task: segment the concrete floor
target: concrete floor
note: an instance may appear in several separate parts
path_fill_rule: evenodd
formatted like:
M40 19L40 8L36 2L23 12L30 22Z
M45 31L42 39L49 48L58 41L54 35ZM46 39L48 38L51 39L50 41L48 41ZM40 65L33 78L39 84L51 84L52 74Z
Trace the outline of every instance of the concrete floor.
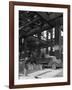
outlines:
M55 69L57 70L49 69L42 69L44 70L40 70L29 74L27 76L21 75L20 79L24 79L22 78L26 79L37 78L44 78L57 77L62 77L63 75L63 69Z

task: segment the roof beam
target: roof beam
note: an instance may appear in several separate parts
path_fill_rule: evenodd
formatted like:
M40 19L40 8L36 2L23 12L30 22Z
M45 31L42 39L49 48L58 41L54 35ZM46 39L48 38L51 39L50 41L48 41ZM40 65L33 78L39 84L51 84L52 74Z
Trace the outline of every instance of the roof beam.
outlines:
M33 20L20 27L19 30L21 30L33 23L40 19L41 18L36 17L38 18L36 18Z
M37 13L47 22L48 22L49 25L53 27L52 23L51 25L51 20L53 22L57 19L64 16L63 15L62 13L53 13L49 15L48 16L46 12L44 13L39 13L41 12Z

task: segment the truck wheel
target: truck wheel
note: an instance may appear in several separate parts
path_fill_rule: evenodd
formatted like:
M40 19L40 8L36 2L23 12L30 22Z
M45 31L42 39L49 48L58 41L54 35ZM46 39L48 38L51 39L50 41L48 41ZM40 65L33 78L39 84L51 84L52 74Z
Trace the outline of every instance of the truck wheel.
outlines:
M54 62L52 65L52 69L56 70L54 69L56 69L56 64Z

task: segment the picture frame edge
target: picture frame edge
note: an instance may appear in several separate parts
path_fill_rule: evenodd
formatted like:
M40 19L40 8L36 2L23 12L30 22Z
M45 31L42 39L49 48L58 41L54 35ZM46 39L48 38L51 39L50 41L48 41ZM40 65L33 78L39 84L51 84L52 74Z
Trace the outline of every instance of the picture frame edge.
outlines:
M14 66L11 65L11 63L14 63L14 58L12 61L11 57L13 54L14 53L10 51L12 50L11 47L15 47L11 45L12 41L11 39L13 38L13 43L14 41L14 37L10 34L12 34L11 31L12 31L11 26L12 24L11 23L13 23L13 32L14 30L14 19L13 22L11 21L12 19L11 18L15 19L14 18L14 6L17 5L21 5L29 3L28 4L33 4L35 6L34 4L36 4L37 7L37 4L48 5L57 5L58 6L59 5L58 9L61 5L62 7L60 8L67 8L68 10L68 14L67 19L68 17L68 24L69 22L68 26L68 30L67 31L69 30L70 31L70 16L69 18L70 14L70 5L65 5L67 4L63 5L65 4L54 4L46 3L42 3L28 2L23 2L13 1L9 1L9 88L11 89L15 88L13 89L18 88L24 88L37 87L44 87L49 86L47 87L52 86L57 86L70 85L70 54L69 56L70 52L70 48L69 45L70 47L70 40L68 42L68 47L67 47L68 49L69 47L68 54L68 60L69 58L68 67L68 72L67 76L68 74L67 80L68 78L67 82L52 83L48 83L48 86L47 83L37 84L33 84L19 85L14 85L14 70ZM68 34L68 39L70 39L70 32ZM12 16L11 14L10 10L11 11L13 12ZM14 31L13 34L14 36ZM54 85L57 84L59 85ZM31 6L33 5L29 5ZM11 74L12 72L13 74Z

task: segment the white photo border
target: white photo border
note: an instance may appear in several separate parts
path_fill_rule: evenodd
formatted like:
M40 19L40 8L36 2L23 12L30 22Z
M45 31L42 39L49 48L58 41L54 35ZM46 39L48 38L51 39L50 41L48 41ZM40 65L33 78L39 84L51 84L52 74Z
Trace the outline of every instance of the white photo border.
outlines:
M67 51L67 46L68 48L67 43L67 37L68 39L67 31L68 27L67 22L68 22L67 17L68 12L67 8L58 8L46 7L42 7L28 6L14 6L14 68L15 66L14 71L14 85L22 85L23 83L23 85L27 84L31 84L46 83L52 83L56 82L54 83L59 82L67 82L67 71L68 73L67 69L68 71L67 66L68 68L67 63L68 62L67 59L68 58ZM19 63L18 65L19 61L19 10L28 11L34 11L49 12L58 12L63 13L63 53L64 51L63 56L64 54L63 59L63 77L59 77L55 78L57 77L53 78L41 79L23 79L23 80L18 78L19 65L18 67Z

